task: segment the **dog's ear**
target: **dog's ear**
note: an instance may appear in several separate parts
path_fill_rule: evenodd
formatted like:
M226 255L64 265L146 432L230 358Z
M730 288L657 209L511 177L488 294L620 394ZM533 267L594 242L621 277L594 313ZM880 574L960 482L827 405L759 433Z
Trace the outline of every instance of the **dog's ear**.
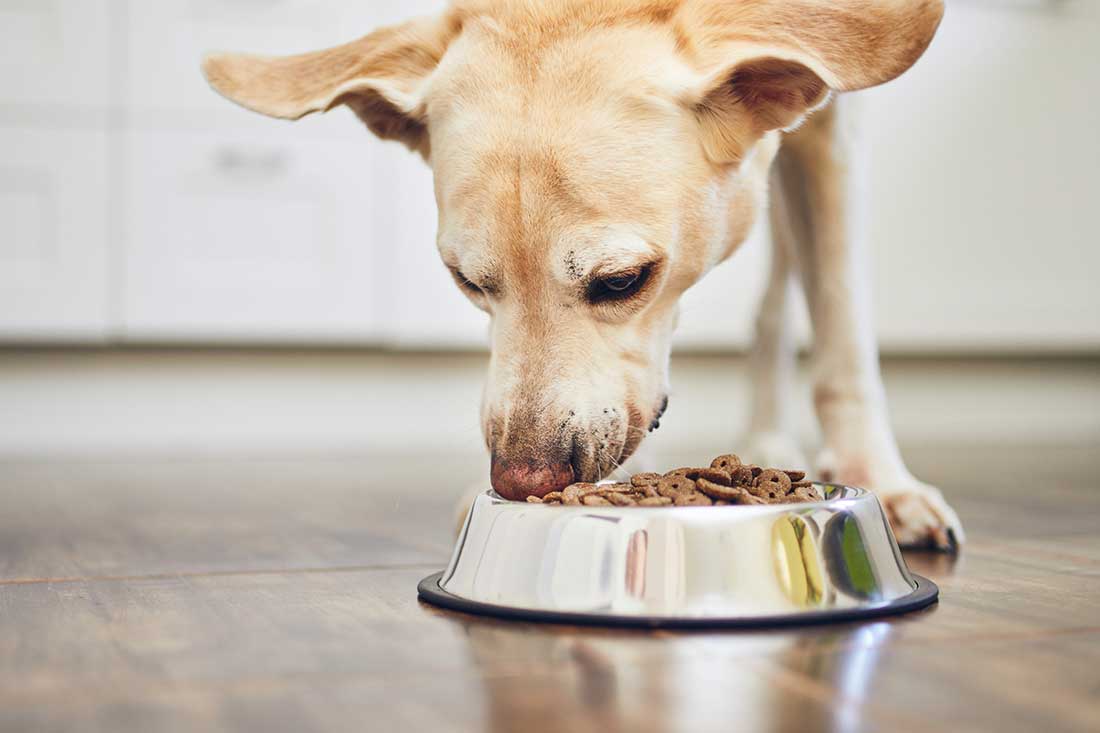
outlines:
M736 163L761 136L770 131L790 128L827 100L830 90L851 91L882 84L902 74L920 58L933 38L944 13L942 0L688 0L682 19L692 51L709 69L704 82L690 100L702 127L704 145L709 157L720 163Z
M452 39L460 30L454 17L444 16L413 21L403 25L379 30L359 40L327 50L287 57L271 57L241 54L211 54L202 61L203 73L212 87L226 98L250 110L276 118L296 120L313 113L327 111L339 105L349 106L380 138L400 141L427 155L426 121L422 91L423 84L435 69Z

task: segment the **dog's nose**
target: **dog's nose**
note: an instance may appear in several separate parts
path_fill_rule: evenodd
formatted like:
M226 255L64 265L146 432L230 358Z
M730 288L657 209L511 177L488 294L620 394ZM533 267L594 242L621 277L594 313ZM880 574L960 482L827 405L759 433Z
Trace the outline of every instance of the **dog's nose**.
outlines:
M506 499L514 501L524 501L531 496L541 497L553 491L560 491L574 482L574 472L571 464L567 462L557 463L535 463L498 460L494 455L492 463L491 480L494 490Z

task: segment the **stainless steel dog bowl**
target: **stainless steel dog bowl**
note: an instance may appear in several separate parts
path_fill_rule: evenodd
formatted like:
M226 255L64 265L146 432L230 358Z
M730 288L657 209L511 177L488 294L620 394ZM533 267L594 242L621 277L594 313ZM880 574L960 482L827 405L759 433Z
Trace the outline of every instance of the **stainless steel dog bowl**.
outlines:
M865 490L819 483L825 501L795 505L641 508L549 506L510 502L489 491L474 502L447 569L420 582L420 598L436 605L472 613L550 622L640 626L765 626L849 620L916 610L937 601L938 589L933 583L909 572L877 497Z

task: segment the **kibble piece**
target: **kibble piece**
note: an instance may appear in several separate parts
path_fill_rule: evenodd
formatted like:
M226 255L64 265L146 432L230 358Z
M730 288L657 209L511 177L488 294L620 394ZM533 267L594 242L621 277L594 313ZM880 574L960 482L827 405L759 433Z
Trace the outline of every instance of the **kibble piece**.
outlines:
M544 503L554 502L555 501L560 503L563 498L563 493L560 491L554 491L546 494L543 498Z
M741 466L736 471L731 474L731 485L738 486L751 486L754 480L754 475L751 466Z
M715 458L711 463L711 468L723 470L728 473L732 473L741 467L743 463L740 457L734 454L727 454Z
M543 504L543 498L537 496L531 495L533 496L528 496L526 501L529 503L538 504Z
M626 494L632 493L636 491L635 487L629 483L618 482L618 483L600 485L601 494L607 492Z
M815 502L822 501L823 498L814 486L808 487L801 487L793 490L787 497L788 503Z
M564 504L575 505L579 504L582 497L588 494L593 493L599 490L599 485L592 483L582 483L573 484L565 488L562 493L562 500Z
M709 469L697 467L682 467L664 474L664 478L669 478L677 476L685 477L692 480L696 480L700 476L703 471L709 470Z
M581 504L588 506L612 506L611 502L604 498L596 494L588 494L581 497Z
M730 472L722 469L712 468L701 470L695 480L704 479L721 485L728 486L732 485L732 478Z
M743 488L739 488L739 494L732 502L739 505L764 505L768 503L767 501L753 495L747 490Z
M771 486L756 486L754 483L746 486L740 487L750 494L767 502L781 497Z
M696 488L694 480L682 475L677 475L667 476L667 474L657 486L657 491L660 496L673 499L680 495L693 492Z
M631 479L631 484L637 488L643 488L657 485L663 477L660 473L649 472L634 475Z
M790 478L792 482L801 482L806 476L806 471L788 470L782 471Z
M700 479L696 484L700 492L713 499L721 499L732 500L741 496L744 490L736 487L730 487L715 483L706 479Z
M782 471L774 469L769 469L762 472L755 480L755 486L767 492L770 497L783 497L790 493L792 486L792 482L789 476Z
M611 504L617 506L632 506L636 504L636 497L630 494L611 492L601 495Z
M638 502L638 506L645 507L652 507L667 506L672 504L673 500L670 498L662 496L655 497L648 497L643 499Z
M682 494L673 500L674 506L711 506L713 503L711 499L704 494L697 492L693 492L689 494Z
M805 488L814 486L814 483L811 481L792 481L792 489Z

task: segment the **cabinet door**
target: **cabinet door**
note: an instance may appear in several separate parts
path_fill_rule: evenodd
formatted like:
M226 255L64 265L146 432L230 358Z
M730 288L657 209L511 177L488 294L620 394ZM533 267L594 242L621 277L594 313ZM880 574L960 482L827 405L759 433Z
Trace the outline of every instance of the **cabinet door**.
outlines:
M387 241L387 231L375 225L374 189L381 183L367 174L371 169L371 146L298 139L292 136L142 131L131 134L127 150L129 182L124 311L128 339L282 341L362 341L377 338L377 252Z
M265 54L292 54L333 46L364 36L379 26L390 25L445 7L443 0L369 0L361 3L335 0L129 0L129 57L140 62L132 66L128 101L140 118L150 110L185 109L203 113L206 122L242 120L247 113L235 111L208 88L198 70L204 54L219 51L238 51Z
M110 263L108 243L108 134L100 132L45 131L8 128L0 132L0 280L0 339L97 341L106 338L108 323L108 270Z
M109 0L0 0L0 104L24 109L29 106L58 106L105 109L111 102L109 79L110 58L109 23L111 9Z

